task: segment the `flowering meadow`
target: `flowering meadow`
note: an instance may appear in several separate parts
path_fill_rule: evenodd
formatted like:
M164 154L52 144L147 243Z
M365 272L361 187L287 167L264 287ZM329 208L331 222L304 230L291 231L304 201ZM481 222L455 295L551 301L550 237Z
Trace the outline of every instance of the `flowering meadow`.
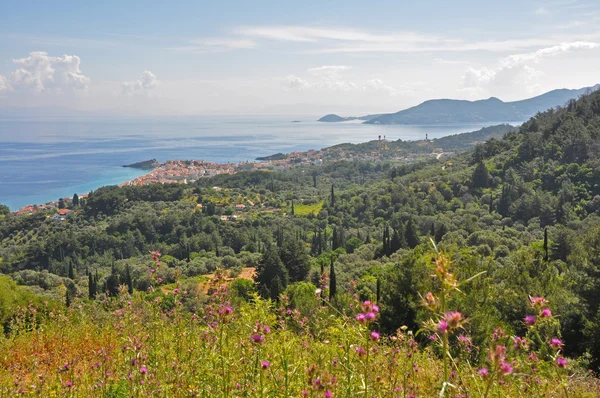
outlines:
M469 336L469 322L458 309L448 307L453 295L461 294L460 286L471 281L458 282L451 271L452 263L443 253L438 253L432 264L432 277L439 282L437 291L424 293L422 299L431 317L416 334L402 326L394 335L384 335L378 330L379 307L375 302L358 300L357 295L349 291L347 302L328 298L326 285L314 292L317 306L305 315L284 295L278 303L255 296L246 301L237 298L217 280L206 303L196 313L186 310L181 301L190 293L178 287L166 292L159 288L130 295L124 285L118 298L91 301L76 299L67 310L53 310L42 316L43 308L25 307L11 324L11 329L0 341L0 396L81 397L400 397L595 397L600 395L600 383L563 355L563 341L555 334L560 320L552 314L552 303L541 297L526 297L530 311L523 321L527 326L526 335L512 336L500 328L496 328L486 347L476 347Z

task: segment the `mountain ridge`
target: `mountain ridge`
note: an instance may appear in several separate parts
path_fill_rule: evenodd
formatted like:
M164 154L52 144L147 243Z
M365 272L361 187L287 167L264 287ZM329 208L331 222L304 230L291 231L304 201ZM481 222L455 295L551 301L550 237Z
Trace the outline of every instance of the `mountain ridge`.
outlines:
M556 89L534 97L522 100L505 102L496 97L472 101L442 98L427 100L418 105L393 113L369 115L360 117L343 117L333 114L327 115L318 120L324 122L340 122L352 120L364 120L364 124L383 124L387 125L398 124L406 125L427 124L441 124L487 122L512 121L524 121L538 113L554 107L563 105L571 99L575 99L589 91L594 91L600 89L600 83L593 86L576 89Z

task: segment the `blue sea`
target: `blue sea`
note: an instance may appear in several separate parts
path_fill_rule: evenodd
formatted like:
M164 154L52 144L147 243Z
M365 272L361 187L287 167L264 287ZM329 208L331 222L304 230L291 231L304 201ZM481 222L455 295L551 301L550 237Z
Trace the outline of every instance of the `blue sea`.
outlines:
M497 123L443 126L388 126L366 125L357 122L329 123L316 122L317 117L253 116L249 117L235 116L171 117L130 119L0 119L0 202L14 211L27 204L40 204L71 196L75 193L82 194L106 185L118 184L142 175L143 171L121 167L124 165L155 158L159 161L174 159L200 159L217 162L240 162L280 152L301 151L317 149L345 142L358 143L385 137L389 140L413 140L440 137L457 133L472 131Z

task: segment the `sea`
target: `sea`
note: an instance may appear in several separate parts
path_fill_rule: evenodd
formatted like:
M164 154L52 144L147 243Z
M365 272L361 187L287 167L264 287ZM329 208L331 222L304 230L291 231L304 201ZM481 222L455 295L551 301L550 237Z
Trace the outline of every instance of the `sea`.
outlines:
M74 193L83 194L103 186L119 184L142 175L144 171L121 167L125 165L154 158L161 162L172 159L203 160L222 163L248 161L271 154L322 148L341 143L361 143L380 138L390 140L420 140L427 136L431 139L464 132L474 131L486 126L502 123L469 124L436 126L367 125L356 121L337 123L316 122L319 116L278 116L218 116L123 118L0 119L0 204L6 205L13 211L30 204L40 204L57 200L61 197L71 197Z

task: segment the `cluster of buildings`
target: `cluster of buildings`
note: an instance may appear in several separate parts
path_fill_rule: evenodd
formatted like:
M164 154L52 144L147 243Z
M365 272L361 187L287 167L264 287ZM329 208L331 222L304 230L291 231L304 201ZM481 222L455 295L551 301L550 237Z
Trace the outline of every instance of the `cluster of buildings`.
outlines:
M49 202L44 204L36 205L28 205L21 208L12 214L19 215L32 215L39 212L49 210L56 209L58 214L56 215L64 218L71 213L71 210L66 208L72 205L73 197L64 197L66 198L61 198L57 201ZM79 198L84 200L88 198L89 194L79 194ZM59 205L62 202L64 206Z

